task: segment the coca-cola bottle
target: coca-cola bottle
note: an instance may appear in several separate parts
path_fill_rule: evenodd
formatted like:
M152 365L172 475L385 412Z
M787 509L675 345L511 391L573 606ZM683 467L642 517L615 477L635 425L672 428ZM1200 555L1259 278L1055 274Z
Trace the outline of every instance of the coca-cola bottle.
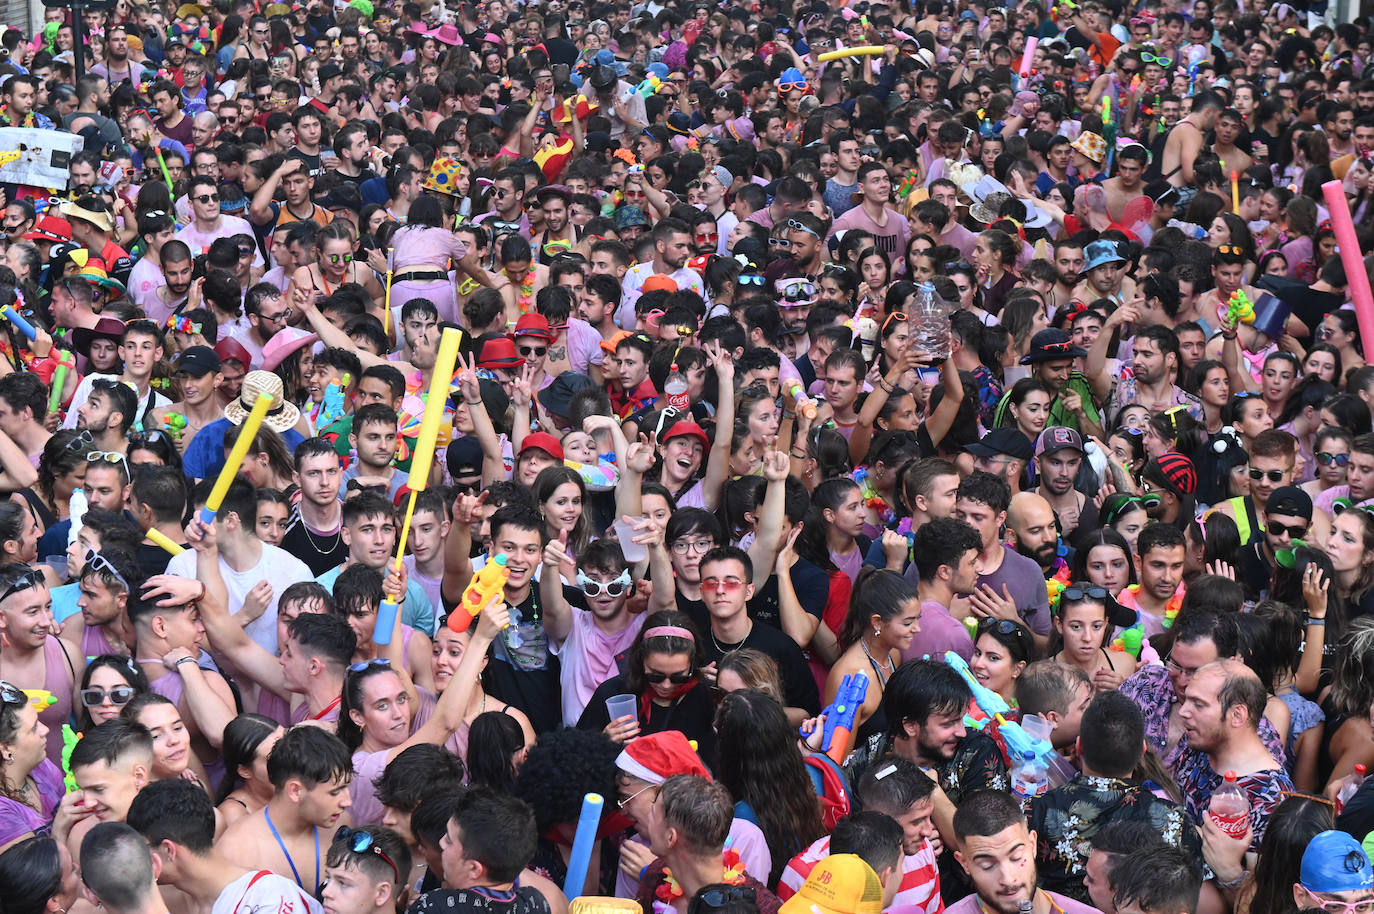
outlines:
M688 383L685 377L680 371L677 364L673 363L670 368L670 372L664 382L664 393L667 401L667 405L684 412L690 409L691 404L688 392Z
M1338 792L1335 803L1335 809L1338 814L1355 794L1363 783L1367 774L1367 767L1362 764L1355 764L1354 772Z
M1237 782L1237 776L1234 771L1225 771L1224 782L1213 794L1210 801L1207 814L1218 828L1233 838L1243 838L1249 826L1250 801L1247 795Z

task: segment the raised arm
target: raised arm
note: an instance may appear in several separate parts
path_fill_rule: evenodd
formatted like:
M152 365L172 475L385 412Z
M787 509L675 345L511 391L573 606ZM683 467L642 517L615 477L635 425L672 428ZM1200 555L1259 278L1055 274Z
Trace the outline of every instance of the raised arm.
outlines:
M728 475L731 443L735 416L734 395L734 369L732 355L715 342L708 350L718 381L718 407L716 417L716 432L708 458L705 475L702 482L704 503L707 510L714 511L718 505L725 480Z
M748 551L753 567L756 571L754 585L759 588L767 579L767 573L761 576L757 573L772 567L785 526L785 482L788 475L789 465L787 455L777 450L771 450L764 453L762 467L767 484L765 498L757 517L755 538Z
M459 495L455 500L452 513L453 519L444 546L445 553L444 572L441 581L441 595L451 603L459 602L472 574L470 552L472 543L471 526L478 520L489 491L485 490L476 495Z
M932 443L938 446L952 426L962 404L964 392L961 378L952 353L957 351L959 344L956 340L942 368L942 377L944 394L940 403L926 422L927 433Z
M544 604L544 630L552 641L563 643L571 632L574 611L564 598L562 580L559 569L567 560L567 546L568 530L561 530L557 539L552 539L545 545L542 557L544 568L539 585L541 598Z
M1111 395L1112 379L1106 368L1108 347L1116 329L1126 322L1134 324L1139 321L1139 313L1133 304L1127 303L1108 316L1101 331L1091 345L1086 356L1085 371L1095 398L1102 403Z
M482 480L484 487L502 480L506 475L499 438L482 399L476 372L476 354L465 357L460 352L457 359L457 378L463 398L468 407L474 427L474 434L481 445L484 454ZM436 462L436 469L440 468L440 464Z

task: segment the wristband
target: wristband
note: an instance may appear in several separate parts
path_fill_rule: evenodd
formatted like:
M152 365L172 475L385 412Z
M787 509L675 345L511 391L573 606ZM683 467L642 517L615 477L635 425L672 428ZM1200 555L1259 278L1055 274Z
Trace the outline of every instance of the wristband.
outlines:
M885 378L879 378L879 385L882 390L889 394L893 393L895 389L895 385L889 384Z
M179 659L174 663L174 667L179 669L179 667L185 663L189 662L194 664L197 663L197 659L193 657L184 657Z
M1325 623L1325 619L1314 619L1310 618L1305 621L1305 626L1324 627Z

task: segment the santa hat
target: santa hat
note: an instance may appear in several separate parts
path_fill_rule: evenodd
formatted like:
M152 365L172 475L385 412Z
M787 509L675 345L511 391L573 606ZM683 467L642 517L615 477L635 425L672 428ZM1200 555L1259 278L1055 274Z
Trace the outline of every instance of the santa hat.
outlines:
M664 731L642 736L627 744L616 760L617 769L626 774L657 786L673 775L697 775L710 780L711 776L683 734L678 731Z

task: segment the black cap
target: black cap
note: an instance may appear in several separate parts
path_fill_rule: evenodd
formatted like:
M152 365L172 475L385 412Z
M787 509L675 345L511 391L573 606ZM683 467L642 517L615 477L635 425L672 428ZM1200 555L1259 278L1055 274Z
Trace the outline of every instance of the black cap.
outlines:
M618 148L618 143L612 139L608 133L603 131L593 131L586 134L584 140L585 147L588 151L595 152L603 152L611 149Z
M595 386L595 382L587 375L576 371L568 370L559 374L548 387L537 393L539 401L550 413L565 417L569 415L571 400L574 394L586 388Z
M326 209L331 210L339 208L348 209L359 213L363 204L357 185L346 182L333 187L318 204Z
M184 372L196 377L201 377L207 374L220 371L222 366L221 360L215 350L207 346L197 346L189 347L181 353L175 364L175 371Z
M1313 514L1313 503L1309 495L1300 488L1290 485L1281 487L1273 492L1269 497L1265 506L1266 515L1280 514L1278 515L1301 517L1310 521Z
M1020 360L1020 364L1026 365L1049 361L1058 361L1085 356L1087 351L1073 344L1071 336L1065 331L1055 328L1047 328L1036 333L1032 339L1028 354Z
M483 450L477 438L473 436L464 436L453 439L446 450L446 462L451 477L457 479L481 475L483 463Z
M320 66L317 74L320 85L333 78L343 76L343 70L338 64L330 62Z
M983 436L981 440L964 446L966 452L982 457L1007 456L1024 461L1029 461L1033 453L1032 443L1019 429L1007 427L994 429Z

